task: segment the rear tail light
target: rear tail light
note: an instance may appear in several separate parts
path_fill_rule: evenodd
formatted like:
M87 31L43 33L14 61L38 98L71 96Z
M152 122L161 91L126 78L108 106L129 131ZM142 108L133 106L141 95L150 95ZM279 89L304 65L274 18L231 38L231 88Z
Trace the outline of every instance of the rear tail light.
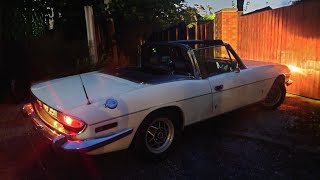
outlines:
M83 130L86 124L80 120L76 118L69 116L59 112L58 115L58 121L63 124L64 128L70 132L73 133L78 133Z
M78 134L85 128L86 124L82 121L77 118L70 116L64 114L54 109L37 99L33 106L35 106L37 110L41 110L41 112L45 112L52 117L55 121L53 122L49 122L53 127L61 132L68 134Z

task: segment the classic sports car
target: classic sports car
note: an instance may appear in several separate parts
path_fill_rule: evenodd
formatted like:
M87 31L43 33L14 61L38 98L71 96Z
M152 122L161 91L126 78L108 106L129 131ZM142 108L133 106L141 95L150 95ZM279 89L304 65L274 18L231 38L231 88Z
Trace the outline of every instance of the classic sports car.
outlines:
M261 102L266 108L273 109L277 108L284 100L286 93L285 85L291 85L290 71L285 65L266 63L255 61L242 61L230 45L220 40L203 41L199 40L187 40L162 43L147 43L141 47L138 67L133 67L96 71L62 78L36 84L31 87L32 97L31 102L24 105L23 110L24 114L34 122L36 128L55 149L80 152L91 154L100 154L130 148L143 153L152 157L161 157L166 154L172 149L184 127L193 123L254 103Z

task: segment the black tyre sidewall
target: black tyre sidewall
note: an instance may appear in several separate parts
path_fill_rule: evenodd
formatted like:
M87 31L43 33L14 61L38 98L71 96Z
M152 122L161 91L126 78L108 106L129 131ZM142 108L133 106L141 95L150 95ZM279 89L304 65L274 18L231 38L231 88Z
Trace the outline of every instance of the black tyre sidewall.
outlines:
M172 112L160 111L162 112L159 112L153 113L147 116L141 124L137 131L133 141L132 147L134 151L144 158L158 160L165 158L169 152L173 149L177 142L178 137L181 135L181 129L179 126L176 115ZM174 136L171 144L168 148L168 149L161 153L156 154L151 152L150 152L145 143L145 136L147 132L147 130L150 124L157 118L167 118L173 123L174 129Z
M277 81L272 85L274 86L278 86L280 88L281 92L281 96L278 102L276 103L272 106L268 106L264 105L267 109L272 109L270 110L276 109L282 104L286 96L286 88L284 84L285 83L279 83L281 82Z

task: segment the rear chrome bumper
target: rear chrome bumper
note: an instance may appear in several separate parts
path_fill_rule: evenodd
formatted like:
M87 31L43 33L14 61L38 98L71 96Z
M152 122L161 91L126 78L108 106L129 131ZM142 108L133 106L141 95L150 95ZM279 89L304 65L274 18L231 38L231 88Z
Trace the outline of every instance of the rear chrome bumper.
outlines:
M68 135L61 134L50 128L41 120L34 110L34 109L31 103L30 103L23 105L22 111L24 116L32 120L35 126L34 126L36 131L37 131L46 139L48 143L52 145L53 149L57 150L70 151L85 153L91 151L109 144L127 136L132 133L133 129L131 128L125 129L119 132L109 135L105 137L98 138L85 140L74 140L70 139L70 136L68 139Z

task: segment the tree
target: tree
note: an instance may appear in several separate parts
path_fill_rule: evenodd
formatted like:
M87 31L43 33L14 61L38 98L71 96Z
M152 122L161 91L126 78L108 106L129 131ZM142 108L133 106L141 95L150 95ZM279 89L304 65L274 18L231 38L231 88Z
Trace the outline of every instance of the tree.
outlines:
M47 7L51 5L49 0L12 0L8 1L0 1L0 29L1 27L0 38L2 44L1 49L2 53L0 58L1 62L1 77L4 79L1 83L1 89L7 89L7 93L11 91L16 97L18 92L13 89L20 89L20 96L23 91L27 92L29 86L30 74L28 73L29 69L30 60L26 51L27 44L28 40L40 36L46 32L48 27L48 11Z
M55 27L60 29L65 30L65 37L78 34L85 39L85 33L80 33L85 31L85 26L80 25L84 23L83 8L84 5L94 5L99 2L96 0L44 0L8 0L0 2L0 54L0 68L0 75L3 80L1 83L1 90L7 89L7 94L10 90L16 98L18 96L23 96L24 93L15 91L15 89L27 92L29 88L29 83L31 79L40 77L32 76L31 69L34 61L29 55L30 49L32 49L30 45L33 40L42 38L49 30L49 19L53 11L54 17ZM46 72L47 66L32 72L39 72L39 74ZM43 64L54 64L51 62L46 62ZM70 59L70 61L74 61L77 59ZM63 62L64 66L68 62ZM58 63L55 63L57 67ZM104 0L99 0L100 2Z
M137 49L136 48L140 41L144 40L154 31L159 31L172 25L176 24L180 22L186 22L186 25L197 21L197 9L189 7L181 0L131 0L130 1L124 0L113 0L108 3L107 10L109 17L114 20L115 28L115 37L117 41L119 46L127 55L132 56L134 55Z
M0 16L1 20L0 22L1 32L0 36L2 40L13 40L24 41L44 35L48 31L49 23L49 17L53 11L54 15L53 17L56 24L54 25L67 25L63 23L66 19L76 15L78 19L83 19L85 18L80 16L83 11L83 6L88 5L93 5L96 7L100 5L104 0L12 0L8 1L0 1Z
M1 13L0 17L2 18L1 25L2 29L1 38L3 40L20 40L18 41L24 40L42 35L48 28L48 19L49 9L46 7L49 7L51 3L50 0L11 0L9 1L5 1L1 2Z
M212 10L214 9L209 5L208 5L205 7L201 5L197 4L194 4L195 8L196 6L197 14L200 14L200 17L198 19L201 21L213 21L215 17L215 14ZM193 26L188 26L191 27Z

